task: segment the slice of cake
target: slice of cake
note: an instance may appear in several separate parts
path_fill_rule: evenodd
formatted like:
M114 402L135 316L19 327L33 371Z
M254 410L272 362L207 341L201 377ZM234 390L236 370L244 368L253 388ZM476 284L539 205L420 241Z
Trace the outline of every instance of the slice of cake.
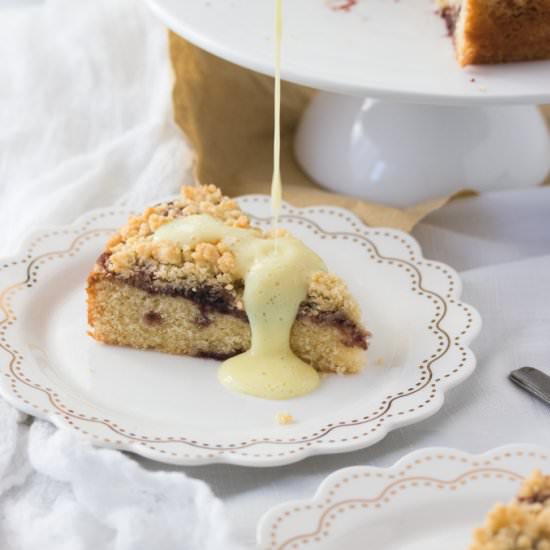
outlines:
M488 515L485 526L476 530L474 534L474 541L469 550L550 550L550 476L544 476L538 469L523 483L516 500L506 505L498 504Z
M88 319L91 337L105 343L193 356L225 359L248 350L251 343L251 332L243 298L244 282L239 273L235 253L228 241L215 238L182 246L172 240L162 240L159 228L182 218L208 216L230 228L250 228L250 222L233 199L223 196L218 187L210 186L182 187L181 198L148 208L142 215L133 217L108 242L88 278ZM341 279L324 271L311 274L306 298L300 303L290 336L290 347L296 355L319 371L343 373L352 373L361 369L368 334L361 324L359 308Z
M445 19L449 33L453 38L458 60L461 66L472 64L488 64L506 62L545 59L550 58L550 0L438 0L441 15Z

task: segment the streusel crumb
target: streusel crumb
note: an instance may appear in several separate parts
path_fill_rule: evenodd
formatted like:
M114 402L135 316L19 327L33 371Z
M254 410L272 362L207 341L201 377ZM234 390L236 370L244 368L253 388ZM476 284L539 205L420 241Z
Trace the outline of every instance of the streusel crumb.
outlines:
M535 470L530 477L525 480L518 494L518 500L528 500L545 495L547 499L550 499L550 475L544 476L540 470Z
M193 249L181 249L169 241L153 241L153 233L163 225L177 218L198 214L208 214L220 220L229 226L247 228L250 224L248 217L243 214L234 200L224 196L218 188L212 185L205 185L198 187L182 187L180 199L174 201L162 203L146 209L143 214L130 217L127 224L108 242L108 250L111 254L108 264L110 270L123 276L143 268L154 269L151 262L164 265L180 267L186 262L194 261L201 264L201 269L196 270L198 277L206 273L214 276L222 272L227 274L230 260L227 256L221 266L217 263L224 251L217 251L215 245L210 243L200 243Z
M498 504L489 513L484 527L477 529L474 533L474 541L469 550L550 550L550 476L545 476L537 469L524 483L519 492L517 500L506 505Z
M277 415L277 422L281 425L288 425L293 423L294 421L294 417L290 414L287 412L282 412Z
M126 225L108 241L104 264L95 269L102 269L122 279L148 278L158 289L183 286L193 288L203 283L218 287L231 295L238 309L245 309L242 301L243 283L236 274L237 267L235 257L229 245L224 241L198 243L195 247L186 246L182 247L169 240L158 241L153 239L154 232L163 225L175 219L196 214L209 214L231 227L251 228L249 219L240 209L235 200L223 195L220 189L213 185L204 185L195 187L182 187L180 198L148 208L140 215L130 217ZM328 312L342 311L353 321L359 321L360 313L344 282L336 276L321 271L312 275L308 295L309 314L322 316ZM287 235L286 230L280 228L276 231L280 237Z
M353 299L349 292L345 283L338 277L329 273L323 272L318 272L313 274L311 279L308 293L308 297L317 304L320 311L345 311L349 318L355 320L359 319L360 315L359 307Z

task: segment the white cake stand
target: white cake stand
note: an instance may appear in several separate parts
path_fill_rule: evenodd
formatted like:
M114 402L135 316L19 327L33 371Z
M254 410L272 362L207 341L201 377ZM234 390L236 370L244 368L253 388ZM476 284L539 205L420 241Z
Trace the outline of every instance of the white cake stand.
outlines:
M282 78L323 90L305 112L296 136L295 153L304 170L323 186L336 191L403 207L466 187L482 191L540 184L550 169L550 134L536 105L550 101L550 61L459 68L443 22L435 13L433 0L359 0L347 10L338 9L346 0L285 0ZM273 24L274 0L147 0L156 14L175 32L217 56L266 74L273 74Z

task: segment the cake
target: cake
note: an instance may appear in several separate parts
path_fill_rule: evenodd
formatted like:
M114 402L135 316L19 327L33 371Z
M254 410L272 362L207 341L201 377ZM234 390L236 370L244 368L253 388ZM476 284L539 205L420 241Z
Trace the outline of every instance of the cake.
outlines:
M243 298L244 282L236 273L235 253L226 242L200 242L190 246L180 246L173 241L155 239L155 234L164 224L189 216L205 215L216 219L229 228L251 228L250 220L240 209L235 201L225 196L213 185L182 187L180 198L147 208L143 214L131 217L126 225L114 234L97 260L88 278L88 319L91 337L103 343L177 354L225 360L250 348L251 333ZM327 272L321 271L312 274L308 284L307 297L301 302L291 330L290 347L295 354L318 371L342 373L358 372L364 362L368 333L362 325L359 307L340 278Z
M550 0L437 0L440 7L440 13L446 22L449 33L453 38L458 61L462 67L471 64L486 64L543 59L550 59Z
M507 505L498 504L490 511L484 527L477 529L474 534L474 541L469 550L550 550L550 476L545 476L539 471L534 471L530 477L524 482L516 499Z

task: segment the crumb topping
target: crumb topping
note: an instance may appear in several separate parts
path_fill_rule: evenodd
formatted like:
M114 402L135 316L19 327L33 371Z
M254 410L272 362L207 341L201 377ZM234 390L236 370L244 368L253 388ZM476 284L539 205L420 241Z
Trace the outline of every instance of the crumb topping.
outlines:
M525 480L518 494L518 500L523 501L535 501L542 502L548 500L550 501L550 475L544 476L540 470L535 470L530 477ZM548 506L550 506L550 502L547 502Z
M205 284L223 291L240 311L244 311L243 296L243 282L236 274L236 260L231 248L223 241L215 243L205 242L183 247L169 240L158 241L153 239L154 232L163 225L178 218L198 214L208 214L220 220L230 227L251 228L250 221L233 199L223 195L220 189L213 185L204 185L195 187L182 187L180 197L176 200L159 204L148 208L140 215L130 217L127 224L123 227L108 241L102 264L95 265L95 272L105 271L119 278L129 280L146 280L156 289L183 287L193 290ZM311 313L320 315L326 312L342 311L353 321L358 321L360 317L359 309L342 280L328 273L318 272L313 275L309 287L307 302ZM285 230L278 229L280 235L286 234Z
M498 504L489 513L485 526L476 530L474 534L474 541L469 550L550 550L550 476L545 476L537 469L523 484L519 492L517 500L506 505Z
M234 200L222 195L221 190L213 185L204 185L199 187L182 187L180 199L174 201L163 203L147 208L143 214L130 217L127 224L107 242L107 249L111 254L108 263L109 270L122 276L130 275L132 271L154 264L154 266L167 266L159 278L167 277L171 280L181 277L182 273L172 268L185 268L185 273L196 272L198 279L202 276L214 276L231 272L235 267L233 255L225 244L200 243L193 247L181 247L169 240L153 241L153 233L163 225L181 217L199 214L209 214L231 227L249 228L250 224L248 217L243 214ZM170 277L170 271L174 271L174 276Z
M288 425L293 423L294 421L294 417L290 414L287 412L282 412L277 415L277 422L281 425Z
M320 312L339 311L345 311L352 320L358 320L360 316L360 312L358 306L350 294L345 283L338 277L332 274L325 272L317 272L312 275L308 292L308 298L317 305Z

